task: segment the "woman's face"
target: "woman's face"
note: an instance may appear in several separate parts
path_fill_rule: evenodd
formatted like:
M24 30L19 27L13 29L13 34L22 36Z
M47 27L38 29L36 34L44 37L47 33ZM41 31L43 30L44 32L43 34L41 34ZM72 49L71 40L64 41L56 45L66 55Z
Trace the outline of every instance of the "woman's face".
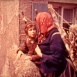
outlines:
M36 31L35 27L30 27L28 30L28 36L32 38L36 36Z

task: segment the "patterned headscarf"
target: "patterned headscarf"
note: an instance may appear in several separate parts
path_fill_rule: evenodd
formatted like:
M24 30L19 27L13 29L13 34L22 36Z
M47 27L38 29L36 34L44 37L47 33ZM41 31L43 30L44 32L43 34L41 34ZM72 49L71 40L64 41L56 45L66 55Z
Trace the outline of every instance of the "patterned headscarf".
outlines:
M36 17L36 21L38 25L40 32L41 33L45 33L52 29L54 27L53 22L52 16L48 13L46 12L42 12L38 13Z

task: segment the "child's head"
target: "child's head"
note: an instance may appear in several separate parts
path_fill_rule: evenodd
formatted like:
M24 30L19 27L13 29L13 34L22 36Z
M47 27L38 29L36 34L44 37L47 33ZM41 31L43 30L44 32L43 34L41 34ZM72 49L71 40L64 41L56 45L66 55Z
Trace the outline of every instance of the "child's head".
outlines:
M37 32L36 26L34 22L30 22L26 24L25 31L28 36L32 38L34 38L36 36Z

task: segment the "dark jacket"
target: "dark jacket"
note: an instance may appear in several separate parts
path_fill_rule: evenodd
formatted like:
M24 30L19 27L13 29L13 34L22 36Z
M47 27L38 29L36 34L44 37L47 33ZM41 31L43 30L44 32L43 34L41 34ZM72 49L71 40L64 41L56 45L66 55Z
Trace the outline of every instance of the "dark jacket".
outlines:
M34 38L32 41L29 37L26 37L26 39L22 44L21 43L17 52L20 50L25 54L26 54L32 57L32 61L36 63L34 64L38 64L40 59L40 57L35 53L35 49L37 45L38 40L36 39L38 38Z
M27 55L27 53L31 55L34 55L35 53L35 48L37 44L37 39L32 39L34 40L30 39L27 35L26 37L25 40L21 45L20 43L19 50L20 50L24 53L26 53Z
M41 68L44 74L45 73L55 72L59 74L62 72L63 72L64 69L66 65L66 61L64 57L65 47L60 35L61 34L57 34L53 35L56 31L57 32L59 31L55 28L51 30L46 40L43 40L39 45L40 48L42 53L43 53L43 56L41 60Z

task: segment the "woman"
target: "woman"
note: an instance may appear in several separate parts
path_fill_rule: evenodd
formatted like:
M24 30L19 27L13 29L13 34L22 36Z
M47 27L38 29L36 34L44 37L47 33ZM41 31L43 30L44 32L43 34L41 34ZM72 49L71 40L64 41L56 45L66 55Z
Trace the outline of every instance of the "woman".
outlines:
M40 34L41 37L38 37L42 39L39 39L39 41L40 42L36 48L35 51L37 54L41 59L41 72L45 75L43 76L50 77L59 77L60 75L64 70L66 65L66 61L64 57L65 49L65 47L60 35L54 23L53 24L53 20L50 14L46 12L41 12L37 14L36 19L37 24L39 28Z

